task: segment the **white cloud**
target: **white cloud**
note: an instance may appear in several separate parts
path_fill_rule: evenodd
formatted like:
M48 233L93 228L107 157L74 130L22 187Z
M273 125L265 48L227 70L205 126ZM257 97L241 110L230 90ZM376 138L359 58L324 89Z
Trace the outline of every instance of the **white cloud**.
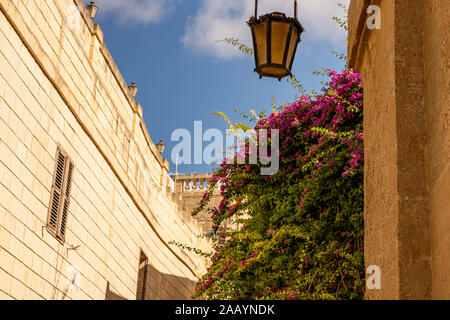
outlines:
M216 40L227 38L236 38L248 45L252 42L249 28L246 24L247 19L254 14L254 0L201 0L200 8L195 16L189 18L182 41L186 47L195 51L225 59L242 56L237 50L229 45L222 43L217 43ZM345 31L332 20L333 16L343 16L343 10L337 6L339 0L299 0L299 18L306 31L301 38L310 41L328 41L336 45L345 41ZM293 16L294 0L260 0L258 13L261 14L275 11L284 12L289 16ZM347 6L349 0L342 0Z
M117 19L117 23L142 23L146 24L152 22L157 22L168 15L173 9L176 4L180 0L96 0L95 2L99 10L99 15L108 14L114 15ZM91 1L85 1L85 3L89 3Z

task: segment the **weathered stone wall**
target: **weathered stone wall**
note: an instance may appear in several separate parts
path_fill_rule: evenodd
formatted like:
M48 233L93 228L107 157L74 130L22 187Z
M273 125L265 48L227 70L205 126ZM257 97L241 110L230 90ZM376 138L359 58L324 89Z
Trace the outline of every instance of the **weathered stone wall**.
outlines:
M449 47L450 24L448 19L450 4L447 0L420 0L386 1L352 0L349 13L349 65L362 73L364 85L365 189L365 253L366 267L377 264L381 269L381 290L367 290L367 299L407 299L450 298L448 276L450 257L448 252L450 231L448 193L450 189L449 119L448 115L450 106ZM378 5L381 9L381 29L370 29L366 27L368 5Z
M424 40L423 44L424 68L424 110L427 145L425 150L426 168L426 178L428 198L430 233L431 261L432 277L431 281L432 285L431 298L436 299L450 299L450 167L450 18L450 2L445 0L425 0L424 5L423 23Z
M193 292L194 284L204 271L204 259L167 243L172 240L205 250L209 250L209 244L196 236L202 231L196 221L182 214L169 187L168 162L161 157L149 136L142 117L142 108L132 97L104 42L100 27L92 22L81 0L48 0L44 1L0 0L0 269L0 299L136 299L140 251L148 257L151 273L148 289L152 298L178 299L190 297ZM70 207L65 244L61 243L45 230L56 151L58 144L66 151L75 164ZM68 281L71 265L80 270L80 289L72 289ZM74 19L81 18L79 27L73 25Z

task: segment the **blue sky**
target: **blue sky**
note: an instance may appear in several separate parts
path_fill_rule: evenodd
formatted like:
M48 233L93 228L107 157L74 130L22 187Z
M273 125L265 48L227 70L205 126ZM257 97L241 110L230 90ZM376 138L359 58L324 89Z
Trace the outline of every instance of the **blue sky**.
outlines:
M226 131L226 123L207 113L218 110L228 113L234 121L241 119L233 113L233 107L244 111L265 109L271 110L272 95L279 104L294 100L296 92L285 80L260 79L254 71L254 57L244 55L231 46L224 44L219 44L214 41L228 37L234 37L251 46L249 29L245 22L253 13L254 0L101 0L96 2L99 9L94 21L100 24L104 34L104 40L127 83L136 82L139 88L136 99L143 107L145 120L153 141L163 140L166 146L163 156L171 161L170 151L178 142L171 142L171 133L178 128L185 128L193 133L194 120L203 121L203 129L216 128ZM329 50L346 51L345 32L332 20L332 16L343 16L343 11L337 7L337 0L299 0L299 17L305 29L296 56L292 72L309 88L320 89L320 78L312 75L312 71L324 66L340 70L344 65ZM293 15L293 0L260 0L260 13L279 11ZM178 173L209 172L212 168L208 165L179 165ZM175 171L175 164L171 163L171 173Z

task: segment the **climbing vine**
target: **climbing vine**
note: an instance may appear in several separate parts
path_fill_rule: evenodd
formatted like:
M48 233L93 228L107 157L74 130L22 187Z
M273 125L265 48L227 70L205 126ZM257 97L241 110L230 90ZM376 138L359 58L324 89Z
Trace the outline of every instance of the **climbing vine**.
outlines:
M193 215L206 208L214 189L218 185L223 199L218 207L208 209L214 224L214 230L211 236L214 246L208 271L198 284L196 296L211 299L361 299L364 294L363 223L363 176L362 89L360 75L348 68L341 73L327 69L327 74L331 79L318 95L303 95L295 102L258 120L254 129L278 129L280 134L279 171L273 176L260 175L261 163L240 165L224 162L215 171L210 185ZM248 157L249 149L248 142L243 151ZM232 221L231 227L224 227L226 221Z
M239 111L248 120L255 122L254 129L279 130L280 146L279 155L280 165L277 173L270 176L261 175L262 164L238 164L225 161L214 172L212 181L192 215L207 209L213 221L213 232L208 234L213 244L214 252L206 255L210 263L208 270L197 286L196 297L211 299L360 299L364 297L363 196L363 93L360 75L350 69L344 69L341 73L325 68L313 74L328 77L321 92L305 89L302 83L293 75L287 80L300 94L294 103L277 106L274 100L272 113L266 116L264 111L258 114L254 110L248 115ZM222 112L212 113L225 120L232 132L250 129L247 124L235 124ZM234 45L244 54L253 54L252 49L239 43L237 39L229 38L221 41ZM208 208L208 204L217 186L223 198L218 207ZM335 21L347 31L347 18L334 17ZM249 142L244 145L243 151L248 161ZM341 60L347 61L345 54L332 51ZM340 3L341 8L348 14L346 7Z

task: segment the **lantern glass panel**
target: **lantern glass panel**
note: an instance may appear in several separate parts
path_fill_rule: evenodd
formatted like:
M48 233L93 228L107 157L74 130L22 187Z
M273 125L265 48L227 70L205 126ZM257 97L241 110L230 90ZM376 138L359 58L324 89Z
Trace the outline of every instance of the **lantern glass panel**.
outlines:
M293 28L291 36L290 45L288 51L288 53L286 63L289 70L291 70L292 67L295 50L296 49L299 37L299 34L296 28Z
M283 65L284 55L286 48L286 44L289 32L290 24L282 22L272 21L271 36L271 62L275 64Z
M256 43L257 61L257 65L260 65L268 63L267 58L267 23L265 22L261 23L254 26L254 30Z

